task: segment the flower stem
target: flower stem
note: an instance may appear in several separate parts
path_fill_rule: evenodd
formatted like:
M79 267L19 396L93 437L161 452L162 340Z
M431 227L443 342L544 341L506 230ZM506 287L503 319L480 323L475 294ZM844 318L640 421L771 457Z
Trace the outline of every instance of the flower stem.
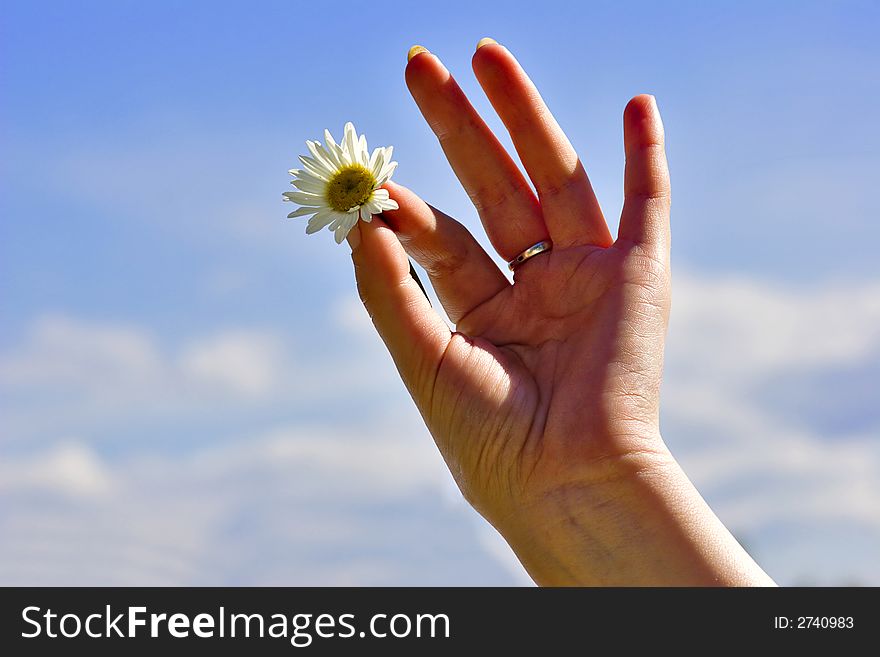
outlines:
M425 288L417 274L413 264L410 259L410 268L409 272L411 276L415 281L425 296L429 303L429 305L432 305L429 297L425 289Z

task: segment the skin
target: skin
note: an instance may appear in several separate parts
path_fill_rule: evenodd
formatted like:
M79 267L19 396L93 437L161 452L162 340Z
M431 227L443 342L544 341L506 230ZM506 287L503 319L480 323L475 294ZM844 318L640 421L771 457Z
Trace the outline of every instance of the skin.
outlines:
M658 425L664 342L670 307L670 189L661 119L653 96L634 97L624 109L625 202L616 239L611 235L581 162L525 72L506 48L493 42L478 48L472 59L475 75L508 130L537 195L437 57L426 51L414 55L406 66L406 84L476 208L494 249L507 261L535 242L551 238L554 248L518 266L512 284L464 227L398 184L386 186L400 207L354 229L349 236L359 293L464 497L504 536L534 580L540 585L773 585L707 506L665 446ZM424 268L456 330L452 332L429 304L409 274L408 255Z

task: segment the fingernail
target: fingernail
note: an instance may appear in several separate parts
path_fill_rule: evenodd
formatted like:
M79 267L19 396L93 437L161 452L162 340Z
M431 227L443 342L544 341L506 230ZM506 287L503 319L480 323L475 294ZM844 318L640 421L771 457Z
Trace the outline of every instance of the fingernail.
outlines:
M424 53L429 53L428 49L420 45L413 45L409 50L407 56L407 62L411 61L413 57L419 54Z
M346 238L350 247L353 251L357 249L361 241L361 237L360 228L359 224L355 224L349 232Z
M498 44L497 41L489 37L485 37L480 39L477 45L477 50L484 46L492 44Z

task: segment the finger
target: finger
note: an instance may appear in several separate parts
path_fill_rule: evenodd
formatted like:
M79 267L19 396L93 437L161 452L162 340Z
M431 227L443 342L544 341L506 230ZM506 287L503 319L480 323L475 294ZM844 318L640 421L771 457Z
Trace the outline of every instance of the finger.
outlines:
M426 271L450 320L457 324L461 319L483 303L510 286L509 281L466 228L453 219L430 206L410 190L400 185L389 182L385 186L400 209L382 212L384 220L395 232L404 248Z
M360 296L370 315L375 327L385 343L406 386L417 401L430 394L435 375L451 338L451 333L446 324L431 307L429 302L409 273L409 260L393 231L388 228L379 217L374 217L370 223L360 222L353 228L348 237Z
M490 41L478 47L472 61L475 74L493 106L507 128L517 151L537 191L546 225L556 246L579 244L611 245L612 239L587 175L571 144L550 112L535 86L513 56L504 46Z
M548 237L538 202L522 173L470 103L449 72L435 55L425 51L413 56L406 67L406 81L412 95L426 120L436 135L452 167L477 209L491 243L503 258L510 260L527 247Z
M661 254L668 255L670 239L670 205L671 201L669 176L664 144L664 130L655 99L649 95L641 95L631 99L624 112L624 136L626 157L624 191L625 199L617 238L654 248Z

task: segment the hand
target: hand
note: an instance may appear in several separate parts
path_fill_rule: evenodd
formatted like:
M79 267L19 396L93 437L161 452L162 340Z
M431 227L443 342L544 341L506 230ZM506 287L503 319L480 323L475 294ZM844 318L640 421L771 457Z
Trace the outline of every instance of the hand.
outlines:
M538 584L745 584L770 582L707 508L665 447L659 432L659 398L665 334L670 307L669 238L670 189L660 116L652 96L635 97L624 110L625 200L617 239L613 240L582 164L530 80L506 47L491 43L477 49L472 61L477 78L506 127L538 196L436 56L426 51L415 55L406 67L407 86L476 207L492 245L506 261L540 240L551 239L554 248L517 266L513 285L463 226L400 186L386 185L400 208L354 230L350 237L360 295L465 498L503 534ZM426 270L455 332L434 312L409 274L408 253Z

